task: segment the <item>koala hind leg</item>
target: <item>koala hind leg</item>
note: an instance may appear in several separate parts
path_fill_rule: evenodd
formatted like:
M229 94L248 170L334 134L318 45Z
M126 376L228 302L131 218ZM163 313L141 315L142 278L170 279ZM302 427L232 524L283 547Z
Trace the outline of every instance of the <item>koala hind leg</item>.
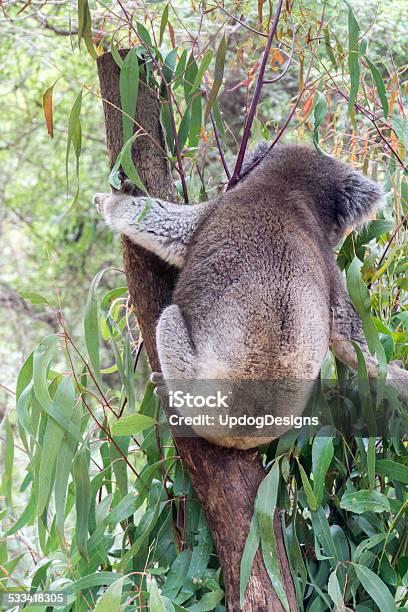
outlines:
M159 358L163 375L166 380L189 379L194 379L197 374L197 360L188 329L178 305L171 305L164 310L160 317L157 328L157 343Z

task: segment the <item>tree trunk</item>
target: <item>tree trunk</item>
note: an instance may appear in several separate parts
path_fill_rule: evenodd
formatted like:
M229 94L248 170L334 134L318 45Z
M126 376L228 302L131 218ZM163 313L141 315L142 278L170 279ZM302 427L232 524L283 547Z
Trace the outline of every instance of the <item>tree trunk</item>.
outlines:
M240 563L253 511L254 501L258 487L265 475L257 453L217 447L202 439L177 438L176 443L202 506L218 552L222 569L228 609L232 611L240 610L239 601ZM160 313L165 306L169 304L176 277L176 271L149 252L123 238L124 265L131 299L134 306L149 361L153 370L160 370L155 340L155 326ZM142 180L151 195L174 201L175 197L172 179L166 158L156 143L164 149L164 141L159 117L160 104L155 94L141 82L139 88L136 120L153 139L144 136L137 138L132 151L133 159ZM119 89L119 70L110 53L104 53L97 61L105 118L108 155L111 168L122 146L122 128ZM255 558L246 594L243 611L270 611L283 612L283 608L271 584L261 556L258 550ZM283 541L279 515L275 516L275 532L277 540L283 581L286 588L291 611L298 610L293 583ZM123 57L127 51L121 51Z

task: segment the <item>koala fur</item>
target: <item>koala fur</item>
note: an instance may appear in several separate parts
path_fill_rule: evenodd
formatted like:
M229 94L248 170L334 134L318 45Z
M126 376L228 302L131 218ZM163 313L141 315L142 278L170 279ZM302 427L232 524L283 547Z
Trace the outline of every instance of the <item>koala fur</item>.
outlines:
M121 194L97 194L94 199L109 226L181 269L171 305L164 309L157 326L157 346L164 379L250 380L316 381L327 349L332 346L340 358L350 361L350 339L359 342L369 359L370 375L376 376L376 363L369 357L359 318L352 306L333 255L333 249L347 228L359 226L369 219L383 196L380 187L340 161L301 145L281 145L266 153L263 146L245 164L250 167L257 155L263 155L262 161L231 189L210 202L193 205L178 205L151 198L149 212L141 222L137 221L148 200ZM218 444L240 448L255 447L267 439L253 437L215 436L204 428L195 428L198 433ZM285 409L287 413L301 414L309 394L308 390L292 397Z

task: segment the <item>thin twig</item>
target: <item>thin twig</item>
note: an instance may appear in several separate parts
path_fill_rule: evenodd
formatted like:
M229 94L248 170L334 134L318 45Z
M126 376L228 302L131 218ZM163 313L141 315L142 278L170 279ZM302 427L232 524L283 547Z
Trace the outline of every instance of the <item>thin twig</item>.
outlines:
M255 90L251 103L247 119L246 120L241 144L236 163L232 178L229 181L227 189L231 188L238 182L251 131L253 121L255 117L257 107L264 82L264 76L273 39L275 35L278 25L282 9L283 0L279 0L274 20L270 30L263 54Z

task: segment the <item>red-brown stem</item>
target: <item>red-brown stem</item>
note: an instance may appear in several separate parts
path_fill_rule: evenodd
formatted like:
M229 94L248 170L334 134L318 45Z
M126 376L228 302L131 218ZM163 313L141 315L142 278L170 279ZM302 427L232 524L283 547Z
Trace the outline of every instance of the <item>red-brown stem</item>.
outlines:
M283 2L283 0L279 0L277 10L275 16L265 47L259 72L255 90L251 103L250 109L246 120L241 144L233 174L228 184L227 190L233 187L238 182L250 135L253 121L254 120L262 89L264 82L264 77L266 68L273 39L277 29L281 13Z

